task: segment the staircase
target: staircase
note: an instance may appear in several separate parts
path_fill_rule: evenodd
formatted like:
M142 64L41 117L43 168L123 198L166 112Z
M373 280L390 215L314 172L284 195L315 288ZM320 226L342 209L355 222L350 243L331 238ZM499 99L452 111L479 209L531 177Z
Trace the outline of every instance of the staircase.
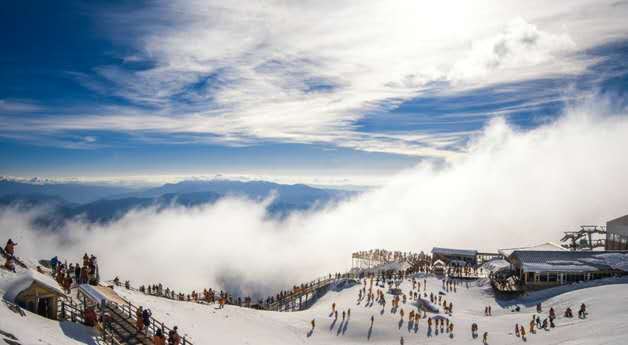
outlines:
M105 344L124 345L152 345L153 343L150 337L147 337L144 332L138 332L136 326L136 317L137 307L132 304L128 301L124 300L125 304L118 303L110 301L105 304L104 311L110 316L110 320L99 323L99 329L102 335L102 339ZM79 298L77 303L70 295L67 301L60 301L59 312L59 319L80 323L84 323L84 307ZM148 328L150 336L154 335L159 328L165 336L171 330L162 323L152 317L151 316ZM181 337L180 345L193 345L185 335Z
M145 336L143 332L138 332L135 326L136 319L123 311L115 304L106 304L106 311L110 314L111 318L110 322L105 323L104 327L105 331L109 331L116 340L121 344L136 345L142 344L143 345L151 345L152 343L151 339Z

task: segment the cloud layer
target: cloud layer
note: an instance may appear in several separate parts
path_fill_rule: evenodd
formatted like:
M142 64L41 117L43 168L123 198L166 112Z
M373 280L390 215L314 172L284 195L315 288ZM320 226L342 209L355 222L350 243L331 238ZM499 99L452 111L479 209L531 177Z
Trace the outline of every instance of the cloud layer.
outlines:
M185 137L184 141L240 145L248 145L261 142L322 143L362 150L426 156L452 156L452 152L441 136L465 138L470 134L462 129L438 134L426 128L409 138L409 133L383 130L363 131L358 122L374 113L384 113L402 102L428 93L437 94L543 78L558 78L582 73L595 61L583 53L588 49L626 36L628 28L623 24L628 7L613 1L520 2L516 1L485 1L480 5L462 1L419 2L410 0L390 2L364 1L247 2L178 0L155 2L148 8L120 13L108 11L104 18L114 43L126 42L133 50L119 65L98 66L91 75L77 75L77 80L95 92L124 99L130 106L104 107L51 117L8 117L0 127L4 132L59 132L107 130L146 135L158 133ZM86 140L79 145L98 145L94 140Z
M494 251L498 248L528 245L560 238L561 232L582 224L599 224L628 212L628 159L624 152L628 144L628 120L626 109L613 109L613 102L598 101L570 106L564 117L531 131L523 132L510 126L501 118L493 120L467 147L469 154L440 169L425 162L391 179L388 184L354 199L318 212L296 214L282 221L266 218L263 203L234 199L223 200L214 205L190 209L171 208L161 212L150 210L132 212L113 224L102 226L79 223L70 224L60 233L53 234L34 231L28 225L32 216L11 209L0 212L0 225L5 236L10 236L19 242L18 255L38 258L58 255L75 261L86 251L98 255L106 279L118 275L137 284L160 281L177 288L196 289L211 286L249 293L265 293L330 272L349 269L351 251L372 248L385 248L416 251L429 249L434 245L463 247Z

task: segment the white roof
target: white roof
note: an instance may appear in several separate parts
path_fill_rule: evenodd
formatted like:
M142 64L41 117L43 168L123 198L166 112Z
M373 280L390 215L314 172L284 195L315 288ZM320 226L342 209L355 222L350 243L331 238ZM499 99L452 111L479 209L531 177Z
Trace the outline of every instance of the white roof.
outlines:
M494 273L497 272L504 270L508 270L510 267L510 263L507 261L503 259L497 259L495 260L491 260L483 264L482 267L487 270Z
M101 304L103 300L107 301L107 297L99 291L93 286L88 284L82 284L80 285L79 286L79 290L83 293L90 299L96 303Z
M514 248L500 249L497 251L505 257L508 257L515 251L565 251L566 249L557 244L550 242L547 242L533 246Z
M17 274L6 286L4 298L14 303L18 294L27 289L35 282L36 282L61 295L65 295L63 288L50 276L42 274L34 270L30 269L30 270Z
M592 266L583 264L579 262L561 261L550 261L547 263L529 263L523 264L523 270L526 272L534 272L538 273L545 272L593 272L598 270L597 268Z
M436 260L433 264L433 266L437 266L435 265L441 266L445 266L445 264L442 260L438 259L440 260Z

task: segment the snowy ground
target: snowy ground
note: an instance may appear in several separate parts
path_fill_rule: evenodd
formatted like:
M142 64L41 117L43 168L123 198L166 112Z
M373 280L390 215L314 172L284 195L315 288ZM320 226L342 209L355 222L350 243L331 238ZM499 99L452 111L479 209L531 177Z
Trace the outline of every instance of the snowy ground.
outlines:
M488 286L479 286L475 283L462 284L455 293L447 294L446 299L454 303L454 312L450 319L455 326L453 339L446 333L428 337L426 319L421 320L417 331L408 329L407 318L408 312L414 308L409 302L400 306L406 311L405 321L400 325L399 312L392 314L390 308L391 295L387 295L388 306L385 311L377 304L366 308L364 302L357 304L359 285L340 291L330 291L308 310L299 312L276 312L258 311L230 306L218 311L214 305L203 305L186 302L177 302L120 289L119 293L134 303L150 308L156 318L176 326L196 344L349 344L353 343L400 344L400 338L404 337L405 344L481 344L481 337L473 340L470 330L473 321L479 325L480 335L485 331L489 331L489 344L512 344L524 342L513 334L515 323L527 325L535 311L536 298L542 298L545 315L552 305L557 313L556 328L528 336L527 342L535 344L625 344L628 333L628 284L618 284L597 286L571 291L564 288L532 294L522 299L497 303ZM589 317L583 320L576 318L567 319L561 315L569 305L577 315L578 306L583 302L588 306ZM333 301L341 312L351 307L351 318L343 323L340 316L335 323L330 315ZM434 278L428 278L428 293L441 291L442 282ZM492 305L493 316L487 317L483 315L485 305ZM310 334L310 322L313 318L317 321L315 330ZM408 291L412 283L405 282L401 289ZM370 319L372 315L376 318L370 333ZM516 304L521 307L521 312L512 312Z
M96 333L91 329L82 325L70 322L57 322L23 310L24 314L23 316L19 313L15 312L10 308L10 304L3 298L0 304L0 343L5 344L20 345L65 345L88 344L97 344L96 339ZM25 270L18 267L18 274L0 269L0 296L5 296L7 292L6 289L11 286L20 276Z
M400 324L399 312L391 313L391 295L387 294L387 306L385 310L376 303L372 306L357 303L358 290L363 286L357 285L338 291L329 291L309 309L301 312L271 312L228 306L220 310L214 305L204 305L149 296L122 288L116 288L117 292L135 304L150 308L156 318L165 322L167 326L178 325L181 332L196 345L213 344L287 344L350 344L361 343L384 344L399 344L402 336L405 344L481 344L481 337L473 339L470 332L471 323L476 322L479 326L479 335L488 330L490 344L514 344L524 342L512 334L516 323L527 325L534 313L536 301L543 301L545 316L550 307L554 307L558 315L556 328L528 336L527 342L535 344L625 344L628 333L628 279L611 281L566 286L537 292L516 300L496 301L489 286L480 282L460 283L456 293L448 293L445 298L454 303L454 311L450 319L455 325L453 338L446 333L427 335L427 319L421 319L417 330L408 328L407 314L416 307L409 302L401 305L406 314L404 322ZM22 316L10 310L8 303L0 303L0 342L11 339L10 334L18 339L16 344L28 345L33 344L96 344L94 331L80 325L49 320L27 312ZM590 315L585 321L577 318L567 319L561 315L569 305L576 314L580 303L586 303ZM351 309L351 317L343 322L341 316L335 321L330 315L333 301L339 311ZM8 286L15 274L0 269L0 294L4 295L3 286ZM430 276L427 291L437 293L442 290L442 282ZM492 305L493 316L486 317L483 313L485 305ZM411 282L404 282L401 287L407 293L411 286ZM314 318L317 327L311 332L310 322ZM521 309L520 313L512 311L517 304ZM375 318L374 326L370 328L371 315Z

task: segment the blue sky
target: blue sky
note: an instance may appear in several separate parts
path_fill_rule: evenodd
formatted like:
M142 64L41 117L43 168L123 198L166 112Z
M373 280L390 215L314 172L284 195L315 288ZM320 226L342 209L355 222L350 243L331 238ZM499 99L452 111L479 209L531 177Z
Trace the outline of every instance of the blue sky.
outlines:
M429 5L414 1L308 2L227 2L177 0L142 2L121 1L5 2L0 6L0 78L0 174L14 176L103 177L230 174L300 176L385 176L427 159L444 162L465 155L465 144L495 116L502 116L522 131L556 119L567 105L591 93L603 94L624 107L628 50L627 2L587 1L545 2L486 1L481 8L464 2L444 1Z

